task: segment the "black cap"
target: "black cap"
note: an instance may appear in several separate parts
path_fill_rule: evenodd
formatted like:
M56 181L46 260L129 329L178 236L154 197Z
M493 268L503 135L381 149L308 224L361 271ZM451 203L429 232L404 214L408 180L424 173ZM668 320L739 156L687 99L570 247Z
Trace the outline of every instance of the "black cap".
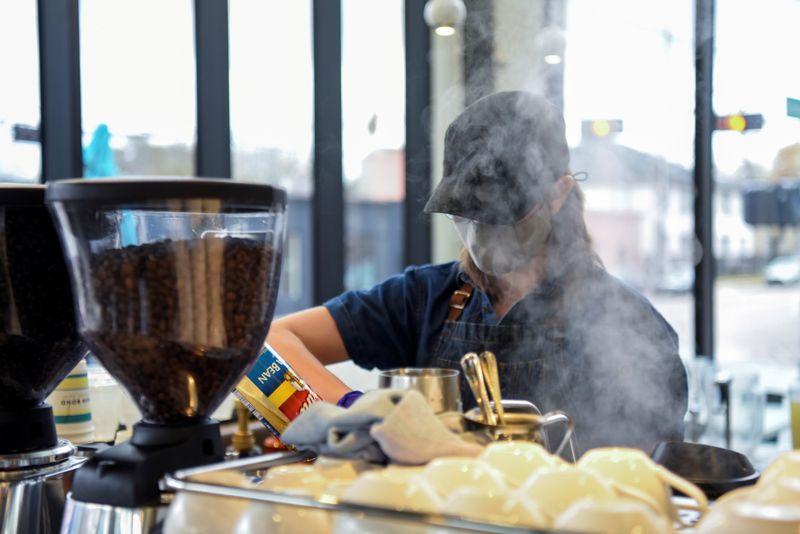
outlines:
M495 93L482 98L465 109L449 126L445 135L443 177L425 206L425 212L456 215L490 224L512 224L522 219L542 200L544 191L560 176L568 172L569 150L565 136L565 124L559 109L542 97L527 92L512 91Z

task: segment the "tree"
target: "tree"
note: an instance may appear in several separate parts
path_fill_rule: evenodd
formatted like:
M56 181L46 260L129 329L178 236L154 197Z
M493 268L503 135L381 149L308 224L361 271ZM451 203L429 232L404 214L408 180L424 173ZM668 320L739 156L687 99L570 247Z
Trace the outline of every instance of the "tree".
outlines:
M769 176L769 181L776 182L782 179L789 178L800 179L800 143L796 143L779 149L773 164L773 168Z

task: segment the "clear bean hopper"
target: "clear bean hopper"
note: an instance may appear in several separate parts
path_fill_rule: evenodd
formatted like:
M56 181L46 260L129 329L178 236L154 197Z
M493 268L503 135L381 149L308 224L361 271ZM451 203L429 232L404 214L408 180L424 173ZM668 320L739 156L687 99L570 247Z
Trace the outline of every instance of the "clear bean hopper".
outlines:
M113 179L59 181L49 186L46 199L55 217L66 254L77 302L76 313L80 335L108 371L126 388L144 416L135 426L130 441L101 452L77 472L65 522L65 531L83 531L88 524L82 521L100 509L121 521L128 521L130 513L154 517L163 503L158 481L168 471L222 460L224 452L217 422L209 418L257 357L271 322L277 297L285 223L286 192L266 185L202 179Z

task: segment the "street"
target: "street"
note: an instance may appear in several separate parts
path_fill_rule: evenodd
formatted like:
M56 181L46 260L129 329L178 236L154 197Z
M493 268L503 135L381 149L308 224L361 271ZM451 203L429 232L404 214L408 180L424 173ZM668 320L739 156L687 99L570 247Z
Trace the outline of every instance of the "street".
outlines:
M721 364L748 362L763 364L775 364L795 368L800 360L800 286L768 286L760 280L722 279L716 284L715 307L716 318L715 325L716 331L715 340L717 361ZM694 341L694 318L693 301L691 293L676 295L649 295L650 300L679 334L682 355L686 357L693 353Z

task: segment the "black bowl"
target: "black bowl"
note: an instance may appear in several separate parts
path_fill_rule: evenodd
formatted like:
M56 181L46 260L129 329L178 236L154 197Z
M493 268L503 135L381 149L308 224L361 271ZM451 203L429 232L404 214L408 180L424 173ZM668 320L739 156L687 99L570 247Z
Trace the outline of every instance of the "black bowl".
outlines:
M655 448L651 456L654 461L698 486L712 501L727 492L740 487L755 484L761 475L743 454L728 449L697 443L672 441L659 443Z

